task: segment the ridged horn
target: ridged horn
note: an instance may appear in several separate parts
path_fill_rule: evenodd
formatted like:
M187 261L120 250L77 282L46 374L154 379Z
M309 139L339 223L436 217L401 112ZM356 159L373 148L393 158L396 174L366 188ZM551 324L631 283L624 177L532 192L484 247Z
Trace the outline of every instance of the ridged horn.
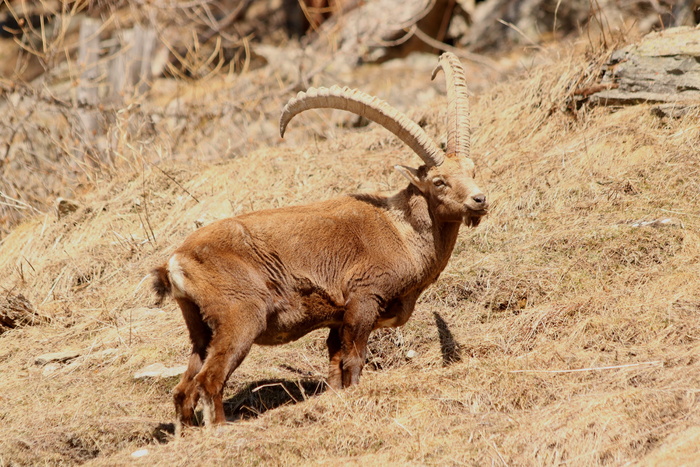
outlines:
M381 125L395 135L411 148L428 166L440 165L444 160L444 153L423 129L404 114L382 100L357 90L346 87L333 86L329 88L310 88L305 92L299 92L296 97L291 99L283 109L280 119L280 133L283 137L288 124L294 116L306 110L317 108L330 108L349 111L369 119Z
M443 70L445 74L448 105L447 120L447 142L446 153L447 157L469 157L470 151L470 137L471 133L469 119L469 110L468 91L464 69L458 58L449 51L440 56L438 64L431 75L434 80L439 70Z

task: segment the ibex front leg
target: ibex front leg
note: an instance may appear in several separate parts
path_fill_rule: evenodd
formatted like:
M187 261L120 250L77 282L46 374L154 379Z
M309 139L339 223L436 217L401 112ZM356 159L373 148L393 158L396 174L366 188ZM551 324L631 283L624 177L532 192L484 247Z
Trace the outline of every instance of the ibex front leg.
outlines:
M351 299L348 303L340 331L342 384L343 389L358 383L366 357L366 351L368 339L378 315L378 305L375 299Z
M330 387L335 390L342 389L342 359L340 331L339 328L331 328L327 340L327 344L329 355L329 368L327 382Z

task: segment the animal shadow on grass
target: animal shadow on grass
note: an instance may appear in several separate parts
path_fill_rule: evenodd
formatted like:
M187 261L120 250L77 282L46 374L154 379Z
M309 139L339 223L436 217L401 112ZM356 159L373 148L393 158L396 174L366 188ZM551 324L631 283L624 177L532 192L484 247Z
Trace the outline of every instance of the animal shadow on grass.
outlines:
M328 388L323 379L306 378L293 380L281 379L269 379L259 380L248 384L231 397L224 401L224 409L227 422L256 418L269 410L286 405L290 405L302 402L309 397L321 394ZM175 433L175 427L173 423L160 423L154 429L152 435L154 439L160 443L168 442ZM203 426L203 417L201 410L196 413L196 426Z
M321 394L328 388L323 379L309 379L296 380L272 379L260 380L249 384L224 402L224 406L227 422L255 418L272 409L286 405L290 405L305 401L309 397Z
M455 339L446 321L441 316L438 312L433 313L437 328L443 362L443 366L448 366L454 363L461 361L461 346Z

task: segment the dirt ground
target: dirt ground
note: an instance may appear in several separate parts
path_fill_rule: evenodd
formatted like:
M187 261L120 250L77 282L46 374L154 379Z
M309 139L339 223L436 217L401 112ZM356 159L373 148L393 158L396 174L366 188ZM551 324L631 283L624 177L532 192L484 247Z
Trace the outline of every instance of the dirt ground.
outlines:
M364 126L340 111L312 112L293 121L284 140L277 136L277 114L294 92L267 68L191 82L159 81L141 108L121 113L113 134L116 157L109 167L91 171L66 160L66 174L77 209L59 217L54 210L32 213L0 240L0 289L6 298L22 294L46 321L0 333L0 465L73 464L226 465L699 465L700 449L700 105L676 117L659 116L650 105L575 108L574 94L594 77L609 50L588 38L552 45L526 55L500 58L509 68L506 77L465 60L471 87L472 156L477 166L477 180L493 202L490 214L475 230L463 228L451 260L441 277L422 297L405 327L375 332L360 385L339 393L325 388L325 332L318 331L283 347L255 347L227 384L225 400L229 424L219 430L188 429L180 440L173 437L172 389L178 377L135 379L134 374L153 362L172 367L185 364L190 350L186 329L174 301L155 308L148 275L197 226L239 213L322 200L348 192L401 189L404 183L392 165L419 163L395 137L373 124ZM349 84L380 96L419 121L439 141L445 140L445 94L443 80L429 81L437 56L416 54L402 60L316 74L311 85ZM37 364L40 354L74 351L65 361ZM51 119L50 110L38 108L36 118Z

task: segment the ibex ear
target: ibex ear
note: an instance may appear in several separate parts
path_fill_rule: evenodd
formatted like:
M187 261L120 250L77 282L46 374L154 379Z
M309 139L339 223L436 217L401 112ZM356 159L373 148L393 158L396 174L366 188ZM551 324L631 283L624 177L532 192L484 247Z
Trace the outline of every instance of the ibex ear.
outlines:
M421 180L418 174L418 170L413 168L400 165L395 165L394 168L404 177L412 184L418 188L422 193L425 187L425 183Z

